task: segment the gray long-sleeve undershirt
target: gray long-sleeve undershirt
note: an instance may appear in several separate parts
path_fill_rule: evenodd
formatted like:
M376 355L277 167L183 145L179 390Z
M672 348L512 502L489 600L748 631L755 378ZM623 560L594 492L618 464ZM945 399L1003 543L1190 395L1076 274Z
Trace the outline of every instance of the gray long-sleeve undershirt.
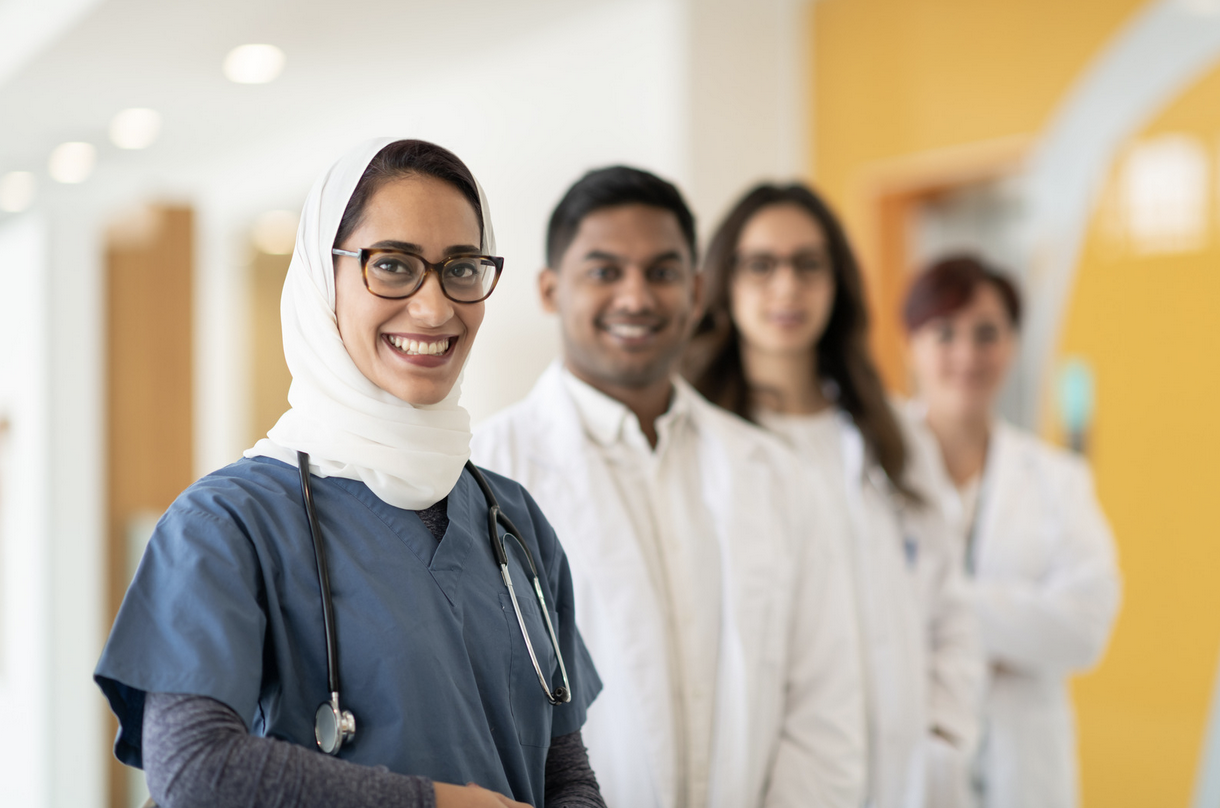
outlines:
M150 693L145 698L143 725L143 761L150 794L161 808L436 808L435 792L430 778L395 774L382 767L368 767L344 761L286 741L249 735L240 717L224 703L203 696ZM545 795L547 808L606 808L578 732L555 739L546 758Z

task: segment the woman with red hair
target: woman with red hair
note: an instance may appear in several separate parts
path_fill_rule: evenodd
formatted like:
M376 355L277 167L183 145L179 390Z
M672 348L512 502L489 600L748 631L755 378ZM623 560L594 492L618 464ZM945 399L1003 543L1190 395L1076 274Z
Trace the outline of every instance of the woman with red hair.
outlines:
M1070 808L1078 804L1074 724L1067 677L1097 663L1106 645L1118 607L1120 586L1112 535L1094 494L1090 470L1081 459L1007 423L996 414L996 401L1016 351L1022 303L1013 283L974 257L961 256L939 261L913 282L902 312L920 401L911 407L935 435L943 462L946 508L958 514L967 567L990 669L978 770L983 808Z

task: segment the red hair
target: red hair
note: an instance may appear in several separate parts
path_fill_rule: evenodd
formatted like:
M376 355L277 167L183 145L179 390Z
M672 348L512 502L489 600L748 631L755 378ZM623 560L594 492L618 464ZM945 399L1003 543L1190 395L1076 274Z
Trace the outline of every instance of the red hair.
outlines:
M908 333L913 333L931 320L952 315L969 304L980 286L989 285L996 291L1014 329L1019 328L1022 310L1021 298L1013 282L1002 273L989 267L979 258L968 255L956 255L937 261L917 276L908 291L902 311L903 322Z

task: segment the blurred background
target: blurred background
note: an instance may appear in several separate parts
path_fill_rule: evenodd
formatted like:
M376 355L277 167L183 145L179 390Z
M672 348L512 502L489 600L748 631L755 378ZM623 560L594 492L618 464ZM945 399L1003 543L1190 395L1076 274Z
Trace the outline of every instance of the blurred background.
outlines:
M506 267L468 370L463 399L476 421L523 396L558 349L557 325L542 314L533 291L549 209L585 169L623 161L672 178L687 194L705 233L752 181L804 177L825 191L847 222L868 274L876 354L894 391L908 388L896 309L910 276L927 258L958 247L978 250L1019 277L1031 310L1018 368L1004 397L1009 418L1087 452L1117 537L1126 590L1116 634L1101 668L1075 682L1085 806L1220 808L1220 538L1211 498L1220 488L1220 422L1213 414L1220 384L1220 116L1220 0L352 0L0 0L0 681L15 727L0 735L0 793L6 806L125 808L143 801L142 783L110 758L114 724L90 675L129 577L159 513L195 478L236 459L287 407L277 308L301 202L316 175L359 138L389 134L435 140L457 152L486 186Z

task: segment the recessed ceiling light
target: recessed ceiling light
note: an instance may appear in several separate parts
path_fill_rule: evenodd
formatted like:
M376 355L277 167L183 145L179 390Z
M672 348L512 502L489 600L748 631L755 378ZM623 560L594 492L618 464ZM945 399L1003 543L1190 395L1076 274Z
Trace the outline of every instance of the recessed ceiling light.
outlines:
M279 255L291 254L294 248L299 220L296 213L283 210L273 210L260 215L255 221L252 234L253 240L257 249L266 254Z
M96 161L96 149L92 144L83 142L65 142L54 149L49 158L48 169L52 178L62 183L73 184L83 182L91 175Z
M118 113L112 120L110 126L110 138L115 145L123 149L143 149L152 144L158 136L161 128L161 115L152 109L142 108L129 108Z
M0 210L13 213L24 211L32 204L36 187L36 180L33 172L15 171L5 174L0 180Z
M258 84L270 82L278 76L284 67L285 56L282 50L270 44L246 44L238 47L229 52L223 63L223 73L233 82L247 84Z

